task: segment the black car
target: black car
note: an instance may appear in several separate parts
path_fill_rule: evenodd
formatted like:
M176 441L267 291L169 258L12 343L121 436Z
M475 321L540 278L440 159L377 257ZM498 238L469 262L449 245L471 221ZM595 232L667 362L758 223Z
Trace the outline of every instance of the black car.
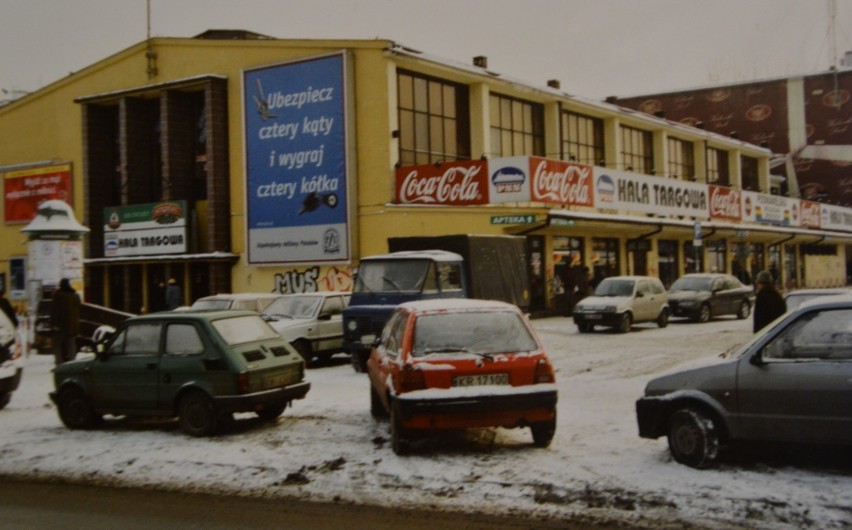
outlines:
M707 322L713 317L725 315L735 315L740 319L745 319L749 317L754 303L755 296L753 288L742 283L732 275L716 273L694 273L684 275L676 280L668 290L668 299L672 316L679 317L686 317L697 322Z
M723 445L738 440L841 444L852 444L852 296L831 296L808 302L781 317L758 334L729 359L722 362L665 375L652 380L647 384L644 396L635 403L640 436L646 438L667 437L671 454L676 461L699 469L711 465Z

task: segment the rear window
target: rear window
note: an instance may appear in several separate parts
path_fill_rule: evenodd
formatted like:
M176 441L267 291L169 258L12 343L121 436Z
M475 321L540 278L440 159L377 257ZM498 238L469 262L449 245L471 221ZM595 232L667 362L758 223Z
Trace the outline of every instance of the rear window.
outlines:
M537 343L522 320L518 313L489 311L488 312L440 313L419 316L416 320L412 353L416 357L432 353L453 354L479 354L525 352L538 349Z
M212 299L210 300L198 300L191 305L191 310L218 310L229 309L231 305L231 300L225 299Z
M260 316L254 315L245 315L236 317L219 319L212 322L213 326L224 341L230 346L264 340L276 339L280 338L277 332L266 323Z

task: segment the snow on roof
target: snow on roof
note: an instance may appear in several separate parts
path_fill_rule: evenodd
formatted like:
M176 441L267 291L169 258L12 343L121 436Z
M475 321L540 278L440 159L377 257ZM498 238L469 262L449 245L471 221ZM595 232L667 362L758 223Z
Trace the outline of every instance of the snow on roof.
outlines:
M463 257L458 254L441 250L424 250L420 251L402 251L384 254L369 256L362 258L361 262L376 260L399 259L429 259L435 261L463 261Z

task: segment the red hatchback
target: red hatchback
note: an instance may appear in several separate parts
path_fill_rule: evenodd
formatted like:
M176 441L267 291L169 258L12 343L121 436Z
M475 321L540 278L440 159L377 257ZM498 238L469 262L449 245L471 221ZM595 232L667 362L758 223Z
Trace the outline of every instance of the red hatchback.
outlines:
M500 302L464 299L406 302L395 309L367 363L370 381L371 412L374 417L390 416L392 447L396 454L407 453L412 435L438 430L484 427L530 427L535 446L547 447L555 434L557 393L553 369L540 341L523 313L515 306Z

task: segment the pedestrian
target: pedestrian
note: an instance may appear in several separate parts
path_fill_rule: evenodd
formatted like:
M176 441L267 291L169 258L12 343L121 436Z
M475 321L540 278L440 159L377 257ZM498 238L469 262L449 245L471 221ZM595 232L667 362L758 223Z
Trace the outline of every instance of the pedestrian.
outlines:
M166 308L169 310L173 310L182 305L182 297L181 290L174 278L169 278L165 291L165 296Z
M5 290L0 289L0 308L6 315L16 329L19 323L17 318L17 314L12 305L5 295Z
M54 336L54 353L56 366L75 359L77 353L76 342L79 329L80 310L81 302L77 292L72 288L68 279L64 277L60 282L58 289L54 291L51 303L51 324L55 331Z
M756 276L755 282L757 291L754 309L753 331L756 333L787 311L786 303L773 281L770 271L761 271Z

